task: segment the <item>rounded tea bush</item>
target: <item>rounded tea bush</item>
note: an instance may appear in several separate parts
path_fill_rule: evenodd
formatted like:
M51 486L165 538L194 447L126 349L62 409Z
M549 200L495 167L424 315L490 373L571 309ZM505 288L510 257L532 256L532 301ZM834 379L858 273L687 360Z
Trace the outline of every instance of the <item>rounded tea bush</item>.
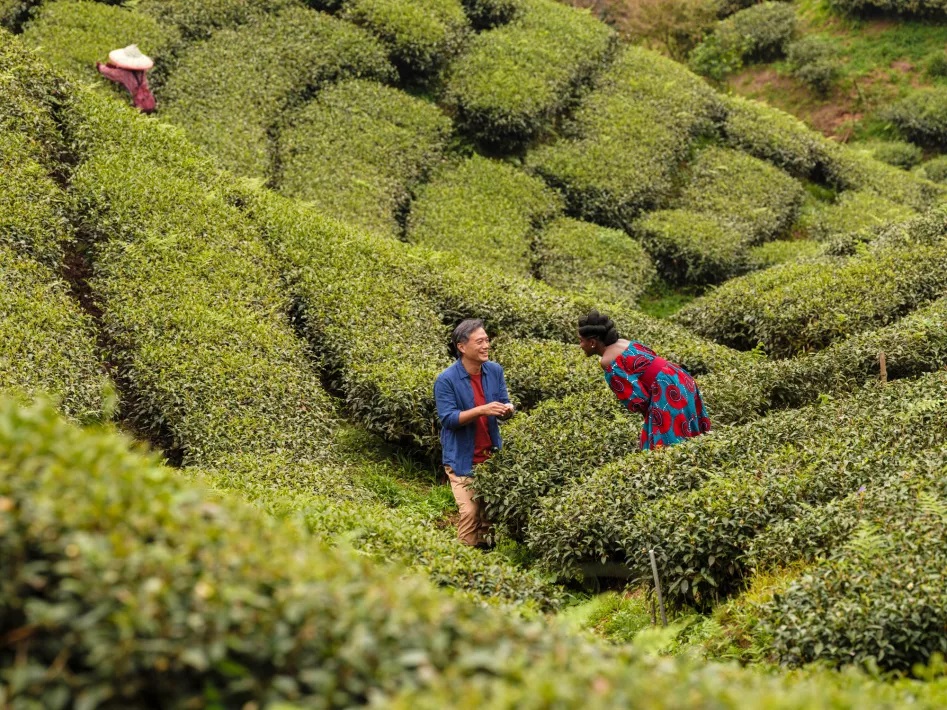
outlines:
M791 75L805 84L819 95L825 96L839 77L841 70L838 47L831 39L817 35L808 35L789 44L786 53Z
M907 97L882 110L882 117L895 125L901 133L913 142L928 146L942 148L947 147L947 87L936 87L916 91Z
M451 122L435 105L394 88L368 81L355 79L342 81L326 88L312 101L288 117L278 139L280 172L278 185L280 192L288 196L308 201L327 214L357 227L395 237L401 233L400 218L408 206L412 189L441 159L451 131Z

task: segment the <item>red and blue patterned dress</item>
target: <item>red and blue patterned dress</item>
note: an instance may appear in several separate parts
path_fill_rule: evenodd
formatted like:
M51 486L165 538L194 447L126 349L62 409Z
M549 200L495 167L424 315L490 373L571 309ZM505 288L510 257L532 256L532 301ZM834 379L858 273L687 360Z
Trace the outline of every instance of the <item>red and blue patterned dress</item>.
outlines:
M631 342L628 347L605 371L605 378L611 389L629 411L644 414L644 422L640 438L640 449L645 450L673 445L711 430L711 423L705 412L700 393L694 380L683 368L659 357L650 349L638 342Z

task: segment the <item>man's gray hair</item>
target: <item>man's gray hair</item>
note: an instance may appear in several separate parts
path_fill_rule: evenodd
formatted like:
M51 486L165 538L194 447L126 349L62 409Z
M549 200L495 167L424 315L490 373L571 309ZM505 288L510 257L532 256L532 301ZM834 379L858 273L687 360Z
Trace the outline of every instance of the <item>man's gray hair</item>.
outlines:
M451 336L450 349L452 355L456 358L460 358L461 354L457 346L468 341L471 335L478 329L486 327L481 319L465 319L458 324L453 331Z

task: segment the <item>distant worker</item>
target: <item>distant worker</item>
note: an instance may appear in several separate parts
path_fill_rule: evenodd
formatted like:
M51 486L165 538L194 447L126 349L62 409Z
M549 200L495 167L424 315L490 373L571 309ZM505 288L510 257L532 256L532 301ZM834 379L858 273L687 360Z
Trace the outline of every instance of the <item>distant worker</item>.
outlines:
M640 449L646 450L669 446L710 431L711 423L704 410L700 393L692 377L681 367L657 356L655 352L640 343L619 338L614 322L606 316L592 310L578 321L579 344L587 356L599 355L606 381L621 403L630 411L645 415L640 438Z
M484 462L502 446L497 419L505 419L513 414L514 408L510 402L502 366L489 360L490 341L480 319L466 319L453 330L449 349L457 361L438 376L434 385L435 402L441 426L442 461L460 512L457 537L463 544L486 548L490 524L483 516L481 504L476 500L470 487L476 466Z
M156 101L148 86L146 74L154 65L152 59L141 53L137 46L133 44L124 48L110 51L108 63L104 64L97 62L96 67L99 72L107 78L122 85L131 94L133 103L138 109L145 113L151 113L155 111Z

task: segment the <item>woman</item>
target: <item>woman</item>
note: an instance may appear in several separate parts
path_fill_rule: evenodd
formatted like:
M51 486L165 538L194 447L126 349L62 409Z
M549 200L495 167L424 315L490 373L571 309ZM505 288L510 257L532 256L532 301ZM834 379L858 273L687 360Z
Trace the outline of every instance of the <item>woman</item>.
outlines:
M683 368L659 357L651 350L640 343L620 338L611 319L594 310L579 320L579 344L587 356L598 355L608 384L617 397L630 411L644 414L644 422L640 438L640 448L644 450L669 446L709 431L711 424L705 413L699 391L693 379Z
M490 341L481 320L468 319L461 322L452 332L450 349L457 361L437 376L434 388L435 402L441 426L442 460L459 509L458 538L465 545L486 547L489 524L482 515L481 507L469 487L477 465L485 461L502 446L497 419L509 418L514 409L509 399L502 366L489 360Z

